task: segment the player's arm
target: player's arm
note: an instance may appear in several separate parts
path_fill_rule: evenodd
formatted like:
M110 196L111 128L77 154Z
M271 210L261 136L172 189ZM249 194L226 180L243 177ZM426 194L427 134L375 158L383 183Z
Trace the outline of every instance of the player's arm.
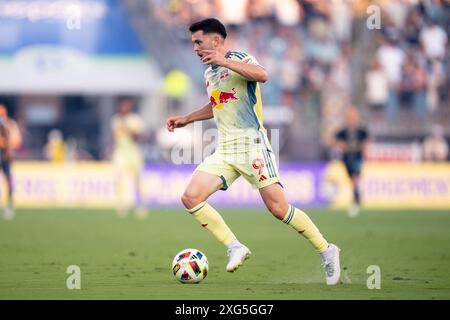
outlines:
M18 125L15 121L12 121L11 123L9 135L10 135L9 142L10 140L10 148L16 150L20 148L23 142L23 140L21 132Z
M193 122L207 120L213 118L213 114L211 102L201 108L187 115L183 116L173 117L169 117L166 122L167 128L169 132L173 132L175 128L180 128L185 126Z
M12 160L12 154L10 146L10 137L9 130L4 125L0 125L0 148L6 151L5 152L4 156L6 161L9 162Z
M348 147L348 145L343 135L343 132L341 131L336 134L335 139L334 147L338 150L343 153L347 151Z
M202 50L204 55L202 59L203 64L209 64L222 66L235 72L239 74L243 77L250 81L255 81L265 83L268 79L268 74L266 70L262 67L256 64L248 63L244 61L238 61L222 57L217 51L213 50Z
M144 121L141 117L137 115L133 115L133 120L132 124L129 124L128 129L133 140L133 141L138 142L143 140L145 131L145 126Z
M367 133L364 139L363 140L361 148L362 150L363 158L366 159L368 154L368 150L370 145L372 142L371 136Z
M268 75L267 71L262 68L261 66L244 62L228 59L226 59L223 66L229 69L234 71L250 81L255 81L265 83L268 79Z

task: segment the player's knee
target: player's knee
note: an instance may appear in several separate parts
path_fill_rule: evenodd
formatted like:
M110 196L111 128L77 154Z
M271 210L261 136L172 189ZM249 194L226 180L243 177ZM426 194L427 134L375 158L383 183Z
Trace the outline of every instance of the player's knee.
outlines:
M191 198L188 194L184 193L181 197L181 201L183 205L184 205L186 209L190 209L191 208L190 203L191 205Z
M186 209L192 209L203 201L204 201L201 196L200 194L192 192L187 191L182 195L181 199L181 203L182 202Z
M287 210L283 204L278 202L274 202L267 205L268 209L272 214L275 217L280 220L283 220L286 214Z

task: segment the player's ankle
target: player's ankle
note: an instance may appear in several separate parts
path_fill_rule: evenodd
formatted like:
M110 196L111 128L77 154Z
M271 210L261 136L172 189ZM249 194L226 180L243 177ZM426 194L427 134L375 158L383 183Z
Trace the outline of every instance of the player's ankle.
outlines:
M324 252L320 253L320 257L321 256L323 260L326 260L330 258L333 254L332 250L331 250L332 248L329 243L327 247L327 248Z
M229 249L239 247L240 247L243 245L236 239L232 241L228 246Z

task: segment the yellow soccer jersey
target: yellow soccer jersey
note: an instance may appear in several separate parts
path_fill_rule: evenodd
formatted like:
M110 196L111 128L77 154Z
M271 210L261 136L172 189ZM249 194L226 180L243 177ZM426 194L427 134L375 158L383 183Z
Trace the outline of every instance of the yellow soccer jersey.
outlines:
M214 118L218 127L219 137L218 152L225 154L247 152L251 146L257 143L263 143L262 139L266 142L265 133L265 128L263 127L262 106L259 83L255 81L250 81L233 71L224 67L218 66L209 66L205 73L205 78L208 96L213 109ZM226 55L225 58L247 63L258 64L257 60L252 56L246 53L229 51Z
M135 141L133 136L137 134L138 135L143 133L144 129L144 123L141 117L136 114L133 113L125 115L116 115L112 118L111 125L114 136L116 147L118 149L126 152L132 149L138 148L138 143Z
M113 155L113 161L117 166L130 168L134 170L140 170L143 164L143 157L138 142L135 140L134 135L138 135L144 133L144 120L138 115L133 113L126 115L115 115L111 121L111 125L114 136L115 143Z

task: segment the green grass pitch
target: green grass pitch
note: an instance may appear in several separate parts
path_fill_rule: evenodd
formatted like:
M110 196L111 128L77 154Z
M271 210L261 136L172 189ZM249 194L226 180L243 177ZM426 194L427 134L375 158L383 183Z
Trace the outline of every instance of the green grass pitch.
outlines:
M450 299L450 212L368 211L356 219L348 219L343 212L322 210L308 210L309 214L329 241L338 244L342 250L343 284L333 287L326 287L320 259L308 242L287 226L273 218L263 210L221 210L225 219L241 241L251 248L253 255L239 271L232 275L225 271L226 249L182 210L158 210L154 209L147 220L140 221L131 216L121 220L112 211L86 210L19 210L14 221L0 220L0 299L193 299L261 299L266 300L289 299ZM197 285L183 285L177 282L171 272L171 262L176 252L189 247L200 249L208 256L211 271L205 281ZM81 269L81 290L68 290L66 286L66 270L69 265L78 265ZM381 290L369 290L365 284L369 276L366 272L370 265L378 265L381 269Z

